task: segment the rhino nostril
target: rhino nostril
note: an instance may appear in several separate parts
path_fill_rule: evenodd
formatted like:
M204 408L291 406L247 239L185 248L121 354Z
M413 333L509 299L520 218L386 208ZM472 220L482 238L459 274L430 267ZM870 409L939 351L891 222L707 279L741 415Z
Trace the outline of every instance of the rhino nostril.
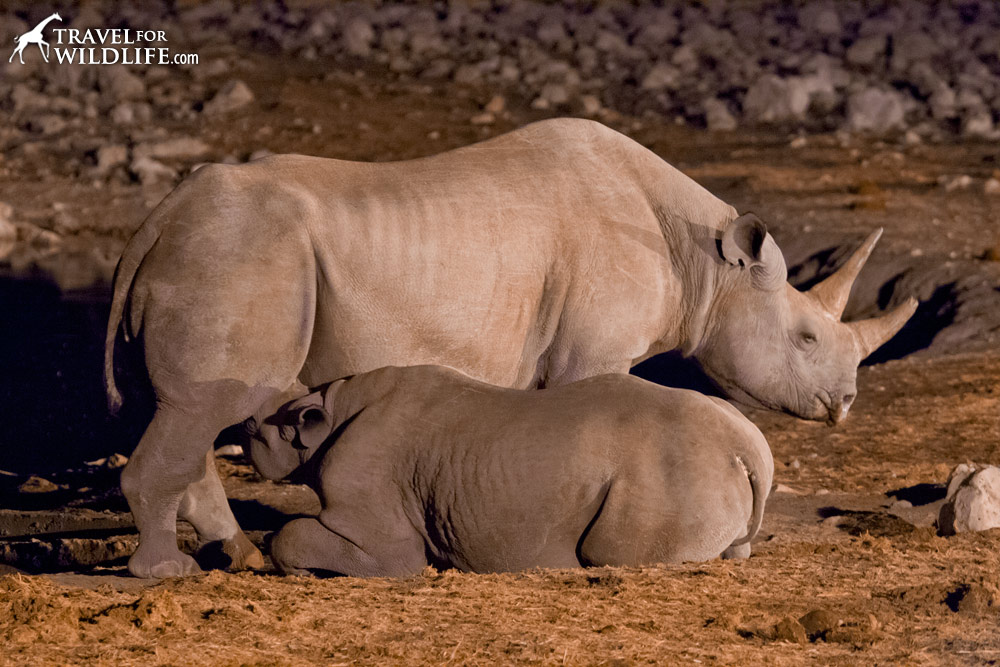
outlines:
M850 394L846 394L843 396L842 403L843 407L846 408L850 406L855 398L857 394L852 393Z

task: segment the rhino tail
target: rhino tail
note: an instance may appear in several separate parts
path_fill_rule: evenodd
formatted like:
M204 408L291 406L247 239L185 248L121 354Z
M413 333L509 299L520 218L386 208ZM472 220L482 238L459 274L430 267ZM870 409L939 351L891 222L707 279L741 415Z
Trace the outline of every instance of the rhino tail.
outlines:
M748 453L736 457L745 470L751 486L752 496L752 512L748 525L746 535L732 542L731 547L747 544L754 538L761 527L766 501L770 491L770 475L765 475L766 470L763 460L756 451L752 454Z
M125 319L125 313L135 276L143 260L158 238L162 223L162 216L150 217L140 228L126 245L116 267L113 280L113 293L105 343L104 381L109 411L114 415L118 414L124 402L122 394L117 384L115 374L115 361L116 347L121 343L129 342L129 334Z

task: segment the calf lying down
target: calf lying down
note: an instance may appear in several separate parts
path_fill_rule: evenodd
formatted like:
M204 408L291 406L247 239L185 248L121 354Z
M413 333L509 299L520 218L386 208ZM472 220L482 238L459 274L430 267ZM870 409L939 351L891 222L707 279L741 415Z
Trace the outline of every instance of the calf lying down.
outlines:
M497 388L440 366L388 367L336 381L246 421L251 434L251 456L260 473L277 480L298 470L321 497L322 509L317 517L289 522L272 541L272 559L283 572L397 577L417 573L428 564L476 572L512 571L536 567L563 568L596 565L637 565L747 556L760 523L774 472L770 449L759 430L726 402L689 391L662 387L628 375L603 375L539 392Z

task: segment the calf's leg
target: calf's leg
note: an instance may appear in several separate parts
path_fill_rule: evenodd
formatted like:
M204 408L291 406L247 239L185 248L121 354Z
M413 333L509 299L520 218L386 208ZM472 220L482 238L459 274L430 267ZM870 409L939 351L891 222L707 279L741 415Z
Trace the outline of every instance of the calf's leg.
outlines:
M291 521L280 531L271 543L271 556L276 566L285 574L308 574L321 573L363 577L390 576L404 576L418 573L427 563L422 553L396 554L394 558L381 558L368 553L356 544L328 528L314 518L303 518Z

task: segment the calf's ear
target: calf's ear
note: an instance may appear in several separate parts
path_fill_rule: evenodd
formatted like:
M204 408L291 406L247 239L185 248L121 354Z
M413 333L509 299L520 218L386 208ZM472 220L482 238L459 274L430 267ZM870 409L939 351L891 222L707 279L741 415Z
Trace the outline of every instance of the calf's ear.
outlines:
M323 404L323 396L318 392L313 392L286 405L284 424L293 430L286 438L295 448L313 450L320 446L332 432L332 417Z

